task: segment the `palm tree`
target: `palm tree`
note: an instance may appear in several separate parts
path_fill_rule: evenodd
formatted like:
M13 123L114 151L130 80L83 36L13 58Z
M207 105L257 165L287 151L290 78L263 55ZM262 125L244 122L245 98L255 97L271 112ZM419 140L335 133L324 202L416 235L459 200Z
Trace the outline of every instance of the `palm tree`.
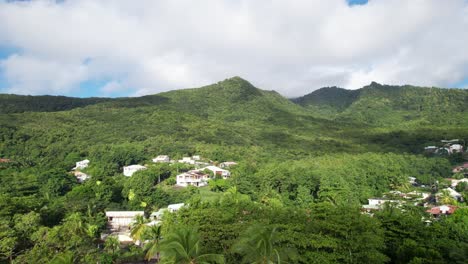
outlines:
M287 250L283 248L280 248L275 245L278 241L276 233L276 228L269 228L259 225L253 225L246 230L244 234L233 247L233 251L242 255L243 255L243 263L261 264L286 263L284 259L291 257L295 252L291 249Z
M171 233L161 241L161 263L193 264L220 263L224 263L224 256L220 254L202 254L200 243L200 238L197 232L193 229L181 228Z
M456 202L457 201L453 198L448 190L443 190L440 192L439 201L442 204L455 204Z
M161 237L161 225L154 225L149 228L148 228L144 234L143 238L147 241L148 241L145 245L144 250L147 251L145 258L146 260L150 260L153 258L155 258L159 260L159 256Z
M135 217L135 221L132 223L131 230L130 234L133 240L136 242L141 240L147 226L146 223L148 223L148 220L142 215L138 215Z

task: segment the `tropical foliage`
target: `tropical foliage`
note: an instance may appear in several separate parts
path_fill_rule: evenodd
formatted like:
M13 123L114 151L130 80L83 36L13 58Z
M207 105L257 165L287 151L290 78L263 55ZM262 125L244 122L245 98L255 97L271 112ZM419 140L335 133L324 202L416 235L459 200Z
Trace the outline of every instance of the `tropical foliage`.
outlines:
M359 90L349 91L337 88L325 88L291 101L274 92L257 89L245 80L235 77L209 86L135 98L89 98L0 96L0 263L125 263L159 259L169 263L418 263L465 263L468 258L468 216L465 204L442 192L442 202L456 204L460 207L453 215L434 221L421 207L387 208L371 217L360 212L360 206L372 197L379 197L390 190L406 192L413 190L431 192L431 197L448 185L444 179L452 177L451 168L468 160L466 154L444 155L428 155L422 151L426 145L441 145L440 140L456 138L462 143L468 142L467 91L447 89L372 84ZM194 168L184 164L153 164L150 159L165 153L175 160L196 154L217 163L234 160L239 164L230 168L231 179L215 179L203 188L179 188L174 186L176 174ZM146 217L138 217L132 226L131 235L141 246L120 246L116 236L100 241L107 225L104 212L109 210L144 211ZM176 213L164 214L161 225L149 225L148 215L170 204L183 202L190 205ZM90 166L82 171L92 177L80 185L70 172L76 161L90 159ZM145 164L148 169L128 177L122 176L122 167L132 164ZM467 199L468 193L466 183L455 187ZM412 187L407 177L416 177L420 187Z

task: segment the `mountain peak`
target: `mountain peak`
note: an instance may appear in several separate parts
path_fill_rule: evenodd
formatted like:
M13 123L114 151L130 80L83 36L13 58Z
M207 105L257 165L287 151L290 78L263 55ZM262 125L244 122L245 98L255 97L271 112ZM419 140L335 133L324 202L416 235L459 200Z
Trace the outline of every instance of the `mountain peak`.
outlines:
M228 78L224 80L217 83L217 84L222 85L230 85L243 86L253 88L255 88L250 82L238 76L233 76L235 77Z
M334 86L332 87L326 87L316 90L311 93L293 100L296 103L303 106L313 105L317 105L324 106L324 105L331 106L338 109L343 110L353 103L359 95L359 90L348 90Z

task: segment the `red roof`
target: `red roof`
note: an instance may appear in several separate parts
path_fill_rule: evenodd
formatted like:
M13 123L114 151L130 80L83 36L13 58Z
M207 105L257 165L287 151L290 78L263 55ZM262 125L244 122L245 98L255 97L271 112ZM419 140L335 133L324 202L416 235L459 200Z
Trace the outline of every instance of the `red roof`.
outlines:
M0 163L7 163L12 161L9 159L0 158Z
M441 210L441 206L434 207L428 210L425 211L434 215L447 214L452 214L456 211L457 207L452 205L447 205L443 207L448 207L448 211L445 211L445 212Z

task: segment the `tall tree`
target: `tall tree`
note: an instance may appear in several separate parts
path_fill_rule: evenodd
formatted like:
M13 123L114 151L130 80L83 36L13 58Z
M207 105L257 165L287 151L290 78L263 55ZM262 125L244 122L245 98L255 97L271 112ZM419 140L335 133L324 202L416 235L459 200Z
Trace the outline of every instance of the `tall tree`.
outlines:
M161 263L193 264L216 263L224 263L224 256L220 254L206 254L202 252L199 234L194 229L183 228L175 230L174 232L168 234L161 243Z
M132 223L131 230L130 234L132 238L135 242L140 241L141 241L143 235L147 226L148 220L142 215L138 215L135 217L135 221Z
M249 227L233 247L233 251L242 255L243 255L242 263L263 264L277 264L284 263L288 257L293 251L292 249L288 250L279 246L277 242L278 242L277 232L276 228L265 227L259 224L256 224Z
M161 237L161 229L162 231L161 225L154 225L149 228L145 232L143 238L144 236L145 241L149 241L145 244L144 248L146 252L145 259L149 261L150 260L154 258L158 259L159 261L159 256Z

